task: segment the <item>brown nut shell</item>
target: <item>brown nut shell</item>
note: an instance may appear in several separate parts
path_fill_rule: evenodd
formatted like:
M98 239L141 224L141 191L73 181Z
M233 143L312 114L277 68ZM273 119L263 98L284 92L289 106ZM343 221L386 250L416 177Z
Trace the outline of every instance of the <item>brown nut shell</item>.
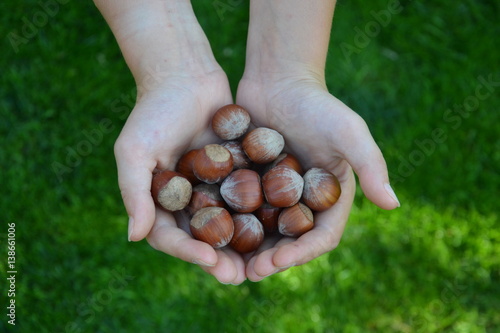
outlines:
M224 140L234 140L244 135L248 129L251 120L248 112L241 106L234 104L230 104L220 108L214 115L212 119L212 128L215 134L220 138Z
M234 170L239 169L247 169L251 168L252 161L251 163L251 161L245 153L242 147L242 146L241 142L237 141L227 141L221 144L221 145L230 151L231 154L233 158L233 168Z
M327 170L320 168L311 168L304 174L304 188L302 196L303 202L311 209L315 211L323 211L333 206L339 198L341 194L341 189L340 184L336 176Z
M191 199L186 209L189 214L193 215L202 208L209 207L224 207L225 203L220 193L220 187L216 184L199 184L194 187L192 193Z
M232 239L234 231L234 224L231 215L226 209L219 207L206 207L197 211L190 221L190 230L194 238L207 243L215 248L220 248L226 246Z
M232 238L229 244L233 249L240 253L246 253L254 251L261 245L264 239L264 231L263 226L259 220L252 214L233 214L232 216L234 224L234 233Z
M270 234L276 232L278 228L278 218L283 208L274 207L267 203L265 203L255 211L254 214L263 225L265 232Z
M270 163L267 169L269 170L270 169L274 167L282 165L287 166L291 168L301 175L303 175L303 169L299 160L293 155L289 153L281 153L274 161Z
M304 183L303 178L294 170L286 166L278 166L271 169L262 177L262 185L264 194L267 202L274 207L289 207L294 205L301 199Z
M176 211L184 209L188 204L191 198L192 192L192 185L184 176L177 172L169 170L164 170L154 174L152 179L151 192L153 198L155 202L168 211Z
M263 202L263 196L260 178L257 172L246 169L240 169L234 171L222 182L220 192L228 206L235 211L241 213L250 213L260 207Z
M198 149L193 149L182 155L178 162L177 163L176 167L176 171L180 173L184 176L194 185L195 185L201 182L194 174L193 171L194 158L198 152L200 150Z
M312 211L304 204L299 203L291 207L283 209L279 217L278 222L278 229L281 234L286 236L293 237L298 237L310 230L314 227L314 219Z
M263 164L271 162L279 156L283 149L285 144L283 136L275 130L264 127L258 127L249 132L242 141L242 146L245 152L250 159L252 161L259 164Z
M210 184L218 183L226 177L233 170L233 161L232 156L229 150L217 144L209 144L202 148L196 155L193 162L193 172L196 177L203 182Z

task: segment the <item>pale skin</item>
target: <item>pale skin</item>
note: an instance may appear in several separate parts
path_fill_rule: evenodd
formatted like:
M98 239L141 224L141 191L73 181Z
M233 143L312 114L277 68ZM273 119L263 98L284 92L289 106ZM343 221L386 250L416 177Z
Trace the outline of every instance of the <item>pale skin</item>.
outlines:
M334 249L339 243L349 215L355 192L354 169L366 197L382 209L394 209L400 205L390 187L386 163L366 124L357 114L326 90L324 71L335 1L321 0L312 2L299 0L252 0L250 4L250 20L245 71L238 87L236 102L232 99L227 77L215 60L207 40L187 0L94 0L112 30L138 86L138 99L115 145L120 189L129 218L129 240L136 241L146 238L153 248L188 262L195 263L222 283L240 284L246 280L258 281L293 266L304 264ZM182 213L173 215L154 207L150 192L152 174L155 169L173 168L180 155L187 150L218 141L210 129L210 119L219 107L234 102L243 106L250 112L254 125L274 128L284 135L288 150L300 158L305 167L322 167L336 174L342 185L342 194L337 204L327 211L317 214L315 228L297 239L285 237L270 238L254 253L243 256L228 248L215 250L208 245L192 238L186 229L187 219Z

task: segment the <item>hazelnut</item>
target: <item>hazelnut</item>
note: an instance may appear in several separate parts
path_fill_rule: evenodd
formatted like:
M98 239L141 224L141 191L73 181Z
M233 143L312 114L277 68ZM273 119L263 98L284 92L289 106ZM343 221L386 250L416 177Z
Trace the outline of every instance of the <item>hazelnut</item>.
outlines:
M301 175L303 174L303 169L300 162L299 161L295 156L289 153L282 153L268 166L268 170L277 166L283 165L291 168Z
M212 127L215 134L220 138L224 140L233 140L238 138L245 134L248 129L251 120L248 112L241 106L234 104L230 104L220 108L214 115L212 119Z
M233 169L233 161L232 156L229 150L217 144L208 144L198 152L194 158L193 165L193 174L200 180L209 184L217 183L226 177Z
M176 171L180 173L185 177L194 185L200 183L200 180L194 175L193 170L193 165L194 159L199 150L200 149L194 149L189 151L183 155L181 157L177 163L176 167Z
M186 208L189 214L193 215L202 208L209 207L224 207L225 203L220 193L220 187L216 184L199 184L194 187L193 190L190 202Z
M220 248L227 245L231 241L234 231L234 224L230 214L226 209L219 207L206 207L197 211L190 221L190 230L194 238L207 243L216 248Z
M263 225L265 232L269 233L273 233L277 231L278 221L278 217L282 210L282 208L271 206L269 203L265 203L255 211L254 214Z
M182 174L169 170L164 170L154 174L152 179L151 192L153 198L155 202L168 211L176 211L184 209L190 201L192 193L192 185Z
M241 213L248 213L253 211L260 207L263 202L263 195L259 176L257 172L246 169L240 169L232 172L222 183L220 191L221 194L228 206L235 211Z
M246 253L251 252L255 250L262 244L264 237L264 230L262 225L260 221L252 214L235 214L232 216L234 224L234 233L232 238L229 244L233 249L240 253Z
M293 237L298 237L305 233L313 228L314 224L314 219L312 211L304 204L299 203L291 207L285 208L280 214L278 221L278 229L281 234L286 236Z
M268 163L277 158L284 148L284 139L282 135L273 129L263 127L259 127L249 132L242 141L242 146L245 152L250 159L252 161L259 164L263 164Z
M241 142L237 141L227 141L221 144L221 145L230 151L231 154L233 158L233 168L234 170L239 169L247 169L251 167L251 162L250 160L243 150Z
M341 194L340 184L336 176L324 169L318 168L312 168L306 172L304 176L304 188L302 196L303 201L310 209L317 211L323 211L334 205L337 201Z
M262 185L264 194L267 202L271 205L277 207L289 207L295 205L300 199L302 194L304 182L302 177L294 170L286 166L278 166L266 172L262 179Z

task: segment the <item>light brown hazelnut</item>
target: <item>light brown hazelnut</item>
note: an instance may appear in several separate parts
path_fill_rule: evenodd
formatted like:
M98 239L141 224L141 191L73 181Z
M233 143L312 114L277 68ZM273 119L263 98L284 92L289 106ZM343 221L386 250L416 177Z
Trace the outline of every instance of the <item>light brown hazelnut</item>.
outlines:
M252 162L260 164L268 163L277 158L284 148L284 139L282 135L273 129L262 127L258 127L249 132L242 141L242 145L243 149Z
M244 135L248 129L251 120L248 112L241 106L234 104L230 104L220 108L214 115L212 119L212 127L215 134L220 138L224 140L234 140Z
M191 198L192 192L192 185L182 174L169 170L164 170L154 174L153 179L152 177L151 192L152 196L155 202L168 211L176 211L184 209L188 204Z

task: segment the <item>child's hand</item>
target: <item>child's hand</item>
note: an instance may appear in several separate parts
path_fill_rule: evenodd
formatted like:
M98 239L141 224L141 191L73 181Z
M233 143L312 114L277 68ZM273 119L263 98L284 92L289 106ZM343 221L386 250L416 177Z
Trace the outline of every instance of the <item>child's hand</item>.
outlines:
M301 160L305 169L312 167L322 167L334 173L340 181L342 193L337 203L327 211L315 214L315 227L297 239L285 237L267 241L248 262L246 270L247 277L251 280L256 281L292 266L303 264L335 248L339 243L349 215L355 192L355 180L352 168L358 174L364 193L369 199L382 208L391 209L398 207L399 203L389 188L388 174L385 162L365 123L358 115L329 93L321 82L313 77L289 77L279 78L275 77L243 79L238 89L237 103L248 109L256 126L272 127L284 135L288 150Z
M215 276L219 281L227 283L240 283L245 280L243 260L241 256L230 250L215 250L207 244L193 239L189 233L186 217L176 213L177 221L174 215L155 207L150 191L152 176L154 169L174 169L178 158L186 151L192 148L198 148L217 141L210 127L210 121L214 112L222 105L231 103L232 99L226 75L221 71L198 77L170 77L152 91L144 92L128 119L115 145L115 153L117 162L120 190L130 219L129 230L129 240L138 241L147 236L149 243L156 249L186 261L198 264L205 270Z

